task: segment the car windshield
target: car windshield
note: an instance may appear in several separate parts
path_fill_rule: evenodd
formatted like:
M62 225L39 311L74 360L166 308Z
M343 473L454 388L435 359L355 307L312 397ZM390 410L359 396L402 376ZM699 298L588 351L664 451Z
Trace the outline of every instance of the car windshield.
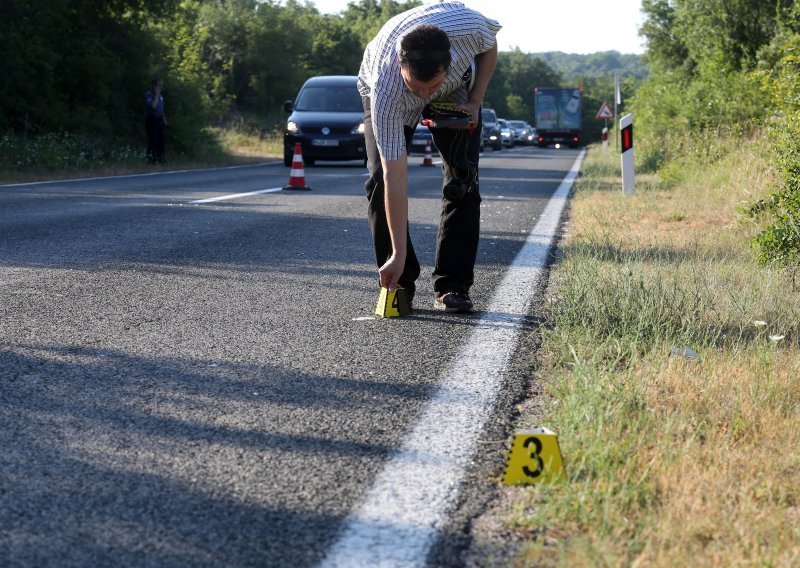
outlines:
M361 97L355 86L312 86L302 89L294 106L295 110L302 111L333 112L363 112Z
M527 127L524 122L520 121L509 121L509 125L514 128L517 129L522 129L527 128Z
M482 121L487 122L495 122L496 118L495 113L492 111L483 110L482 113Z

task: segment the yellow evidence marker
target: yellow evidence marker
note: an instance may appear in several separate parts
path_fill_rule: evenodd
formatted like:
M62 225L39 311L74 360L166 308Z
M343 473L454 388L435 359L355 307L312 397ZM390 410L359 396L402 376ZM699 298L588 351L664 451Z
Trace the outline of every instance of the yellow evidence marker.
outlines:
M531 484L554 481L566 480L566 474L556 434L545 428L539 427L529 430L522 431L514 434L506 468L504 473L503 480L503 485Z
M382 286L375 312L379 316L386 318L411 315L411 310L404 289L398 288L394 291L390 291Z

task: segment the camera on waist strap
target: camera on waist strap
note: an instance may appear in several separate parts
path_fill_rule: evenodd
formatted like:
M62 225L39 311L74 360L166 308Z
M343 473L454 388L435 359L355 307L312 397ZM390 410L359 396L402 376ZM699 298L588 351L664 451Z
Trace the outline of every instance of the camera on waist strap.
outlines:
M455 103L445 102L431 102L422 110L422 124L431 128L443 128L463 126L469 126L472 122L472 117L470 113L461 109L457 108Z

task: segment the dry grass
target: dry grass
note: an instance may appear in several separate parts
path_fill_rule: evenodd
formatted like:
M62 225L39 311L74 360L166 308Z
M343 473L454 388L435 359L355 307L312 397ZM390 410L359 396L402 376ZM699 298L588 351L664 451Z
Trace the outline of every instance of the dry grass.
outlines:
M252 158L278 158L283 156L282 138L277 134L263 136L259 132L241 128L229 128L227 129L215 129L215 134L225 152L233 156Z
M800 566L800 359L798 331L800 308L791 274L756 264L748 241L758 228L742 214L743 206L766 194L773 177L756 140L723 148L713 163L690 162L668 183L654 176L639 176L635 198L621 195L617 157L591 152L578 185L562 262L554 269L548 329L544 332L540 378L544 391L546 413L543 424L558 432L570 479L567 484L537 487L519 493L506 510L506 528L523 537L514 565L525 566ZM686 358L684 348L690 348L698 357ZM523 416L522 427L535 419Z
M660 438L671 437L672 445L669 452L652 452L653 480L659 492L659 507L647 519L643 539L644 548L635 560L643 565L684 566L688 561L711 565L795 565L800 558L800 466L794 450L800 443L800 431L797 427L800 396L800 362L795 351L773 350L764 345L764 352L757 349L736 353L714 353L697 362L673 361L651 377L645 390L648 403L666 427Z

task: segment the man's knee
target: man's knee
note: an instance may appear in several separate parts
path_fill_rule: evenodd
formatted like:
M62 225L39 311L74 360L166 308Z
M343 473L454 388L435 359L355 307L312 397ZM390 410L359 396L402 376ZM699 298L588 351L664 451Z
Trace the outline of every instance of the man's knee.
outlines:
M467 161L462 167L450 167L446 173L445 182L443 186L443 193L446 198L453 201L462 199L468 192L473 191L477 193L478 187L478 172L477 165L471 161Z

